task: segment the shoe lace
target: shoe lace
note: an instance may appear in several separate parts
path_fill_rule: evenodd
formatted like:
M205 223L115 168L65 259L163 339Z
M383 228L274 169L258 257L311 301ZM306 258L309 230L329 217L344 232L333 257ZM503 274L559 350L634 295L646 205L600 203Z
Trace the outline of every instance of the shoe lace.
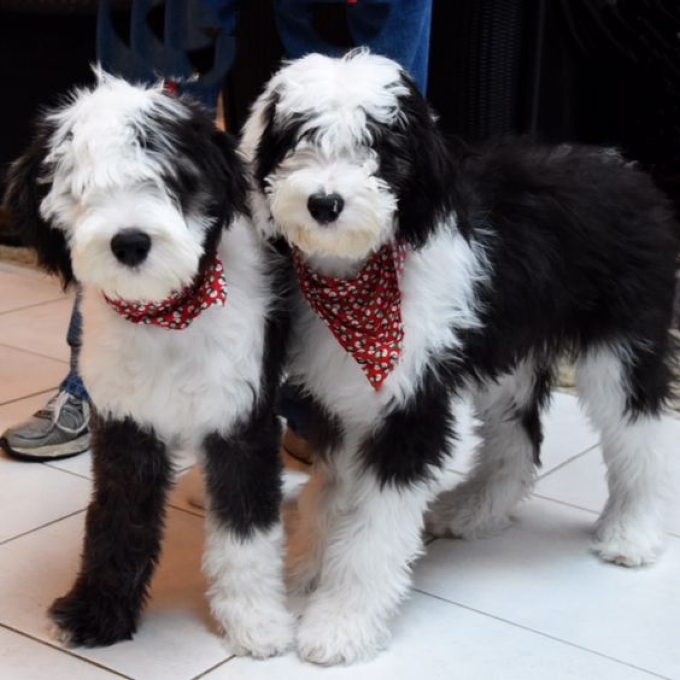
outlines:
M74 434L78 434L87 428L89 416L89 407L87 403L74 397L67 392L63 391L57 394L53 401L53 412L52 419L54 424L61 430L67 433Z

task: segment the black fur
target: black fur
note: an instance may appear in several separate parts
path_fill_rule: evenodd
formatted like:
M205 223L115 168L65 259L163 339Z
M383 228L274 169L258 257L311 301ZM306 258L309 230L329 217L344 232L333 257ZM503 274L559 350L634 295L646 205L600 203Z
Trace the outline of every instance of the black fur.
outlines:
M289 116L284 122L277 121L276 109L279 99L278 93L273 92L264 111L264 130L257 148L253 165L253 174L261 190L264 191L266 186L266 179L280 163L299 138L300 128L305 121L303 116Z
M317 456L328 456L343 443L343 433L340 418L329 413L327 409L305 389L287 382L280 388L278 411L285 417L295 418L298 414L303 414L303 421L300 425L305 439Z
M68 636L70 644L90 647L108 645L132 637L136 630L141 609L148 595L148 587L159 558L164 518L164 502L172 481L172 468L164 445L152 431L140 428L131 418L120 421L102 419L93 414L91 421L93 439L92 444L95 487L93 497L87 512L85 542L80 572L71 592L55 601L50 610L50 616Z
M436 366L432 365L427 370L413 396L403 408L390 411L371 435L361 445L361 454L367 467L373 471L382 486L387 484L400 485L412 484L429 478L435 470L440 468L455 439L455 424L448 387L442 383L437 374Z
M454 168L447 146L437 127L427 103L419 93L415 84L406 74L402 73L402 80L409 90L409 95L401 99L400 109L404 114L394 125L387 127L370 122L369 127L373 141L372 145L381 161L378 173L398 195L398 237L416 249L424 244L431 232L432 226L449 214L455 204L452 181Z
M221 521L225 527L244 539L250 538L254 531L270 529L278 520L281 497L280 477L281 467L278 446L280 439L280 424L270 404L264 404L248 419L227 436L216 433L209 435L204 442L206 483L213 516Z
M541 365L552 366L559 354L579 354L590 348L625 343L632 346L633 359L628 368L632 385L630 408L635 408L633 401L647 413L657 413L668 395L668 331L672 306L675 244L673 236L673 217L667 199L654 187L649 177L615 156L591 148L576 148L557 153L552 149L511 140L485 148L461 162L457 175L466 201L461 210L471 239L483 245L490 263L491 282L480 288L482 328L467 335L464 352L466 369L477 375L493 376L511 369L519 360L531 354ZM638 368L645 364L644 379Z
M48 151L49 140L53 130L47 122L43 121L37 125L36 135L24 154L10 166L7 181L7 190L4 201L10 210L11 219L18 225L24 242L36 251L39 263L47 272L59 276L66 289L74 280L69 252L64 233L51 227L40 215L40 205L49 190L49 184L45 182L43 162Z
M149 153L168 154L165 144L168 137L172 142L175 161L171 172L164 173L163 180L177 199L184 213L199 212L212 220L212 227L206 231L203 253L199 267L199 275L210 265L224 228L228 228L237 214L247 215L249 210L246 198L248 189L248 171L232 137L215 128L211 114L201 106L185 96L182 101L192 114L188 117L170 120L150 114L144 126L137 131L141 143Z

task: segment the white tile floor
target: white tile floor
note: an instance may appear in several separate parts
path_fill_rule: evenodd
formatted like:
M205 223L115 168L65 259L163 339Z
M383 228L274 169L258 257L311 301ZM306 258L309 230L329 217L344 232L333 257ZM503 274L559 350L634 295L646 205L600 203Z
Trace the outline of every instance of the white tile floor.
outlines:
M517 523L502 535L477 542L433 541L415 569L415 591L394 624L394 638L389 649L373 662L349 668L323 669L300 663L293 654L264 662L231 657L214 631L204 597L205 584L199 569L203 518L186 501L191 475L181 477L172 499L162 563L153 584L152 597L135 640L100 650L64 650L50 638L45 613L52 599L65 591L74 577L82 538L84 513L91 487L89 454L51 465L30 465L0 457L0 678L9 680L125 678L171 680L230 680L332 678L484 680L501 678L598 680L655 677L680 678L680 500L675 506L668 551L656 567L635 571L602 564L588 552L589 532L606 493L596 439L571 396L557 395L547 421L541 476L534 496L520 508ZM0 431L41 406L68 368L64 339L70 305L53 282L29 270L0 264ZM465 469L474 438L467 432L451 479ZM667 420L667 444L680 449L680 420Z

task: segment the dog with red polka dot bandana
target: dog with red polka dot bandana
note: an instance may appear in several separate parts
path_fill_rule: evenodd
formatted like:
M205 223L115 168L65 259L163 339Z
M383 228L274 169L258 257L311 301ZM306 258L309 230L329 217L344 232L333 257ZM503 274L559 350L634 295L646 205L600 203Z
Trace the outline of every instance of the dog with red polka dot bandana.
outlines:
M242 148L252 163L255 182L253 210L259 230L289 252L298 279L289 378L299 390L309 413L308 437L318 451L314 475L299 499L299 514L288 549L290 583L310 594L296 637L300 657L325 665L369 658L387 643L390 619L409 590L411 564L421 552L424 516L433 534L474 538L506 526L515 505L532 491L542 438L540 416L548 402L559 359L574 358L580 396L601 436L611 496L596 526L594 550L605 561L634 566L653 562L662 549L670 454L655 439L669 388L669 328L672 310L676 245L671 207L647 176L613 150L565 145L550 147L509 139L475 149L446 143L424 98L396 62L360 50L338 59L313 54L285 65L268 83L243 131ZM482 440L472 472L460 486L439 496L441 474L456 447L457 409L465 397L473 398Z
M73 93L67 104L42 116L34 142L10 170L7 200L16 221L46 269L61 276L66 286L76 280L83 290L84 331L80 369L92 403L94 497L88 510L81 570L71 591L52 605L50 613L63 643L73 646L107 645L133 637L160 552L165 500L173 482L173 454L180 449L197 451L203 464L208 492L207 541L204 563L213 615L227 636L230 652L265 657L283 652L293 640L292 619L284 604L279 443L279 423L272 407L285 355L288 321L285 289L293 268L258 240L247 215L247 170L231 139L215 128L211 114L189 99L170 95L161 85L143 88L99 72L96 86Z

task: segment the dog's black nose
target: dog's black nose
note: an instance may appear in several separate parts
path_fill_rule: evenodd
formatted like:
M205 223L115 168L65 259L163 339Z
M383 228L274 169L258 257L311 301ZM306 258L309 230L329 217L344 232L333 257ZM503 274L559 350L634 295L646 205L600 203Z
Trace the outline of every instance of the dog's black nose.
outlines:
M151 238L145 233L137 229L132 228L122 230L111 239L111 249L117 260L123 264L132 267L138 265L146 259L151 246Z
M313 218L318 222L322 224L330 223L336 220L342 211L344 206L344 200L339 194L335 193L329 194L321 193L317 193L310 196L308 200L308 209Z

